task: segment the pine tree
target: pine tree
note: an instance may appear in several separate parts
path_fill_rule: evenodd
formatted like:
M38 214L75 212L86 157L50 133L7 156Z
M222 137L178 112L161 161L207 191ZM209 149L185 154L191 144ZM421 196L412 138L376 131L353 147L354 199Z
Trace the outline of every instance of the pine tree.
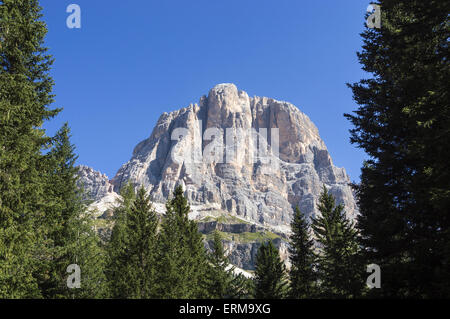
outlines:
M207 283L210 285L209 292L209 298L217 298L221 299L226 298L230 298L235 295L232 290L236 288L232 286L234 278L233 271L233 267L229 267L229 263L228 259L225 255L224 247L223 247L221 235L218 231L214 231L213 238L213 244L212 253L209 254L209 261L211 265L209 268L210 272L209 275L210 281Z
M51 257L39 260L39 267L36 276L42 296L46 298L62 298L66 297L91 298L104 296L105 290L105 279L103 271L104 261L104 253L99 244L99 240L93 228L93 221L87 212L86 202L82 199L83 195L77 184L78 174L78 168L74 166L77 158L74 152L76 148L70 142L70 130L66 122L53 139L53 147L44 160L48 163L47 180L45 187L45 193L48 200L55 203L46 209L46 218L40 222L45 228L44 232L46 240L39 250L42 254ZM82 283L82 288L71 290L67 288L66 279L68 275L66 269L71 264L77 264L83 272Z
M319 201L318 209L321 214L317 217L312 219L312 226L316 239L320 246L320 252L317 256L317 273L320 284L319 290L322 297L331 298L354 298L359 297L361 292L364 281L361 276L364 270L359 263L359 251L357 233L352 224L345 215L344 208L342 204L336 206L335 199L324 186Z
M155 282L156 270L155 268L156 232L158 224L158 218L146 193L145 189L142 186L138 191L136 198L131 206L130 213L127 219L126 231L128 235L127 248L126 246L128 258L127 263L128 276L134 288L129 298L151 298L155 296Z
M382 25L380 29L366 29L362 34L364 44L358 56L364 70L374 76L349 86L359 107L355 114L345 116L353 123L351 141L366 151L369 156L362 169L361 182L356 188L360 214L358 222L367 263L377 263L381 268L383 281L381 289L372 289L374 293L387 297L450 297L450 216L447 211L450 206L450 171L448 167L450 160L450 105L448 85L450 78L448 40L450 33L449 13L450 1L390 0L380 0Z
M185 298L204 298L208 297L208 287L207 276L209 266L204 245L196 223L188 219L188 215L190 208L185 197L181 186L177 186L173 194L173 198L168 201L166 205L166 214L162 224L158 242L158 282L157 286L158 291L157 296L164 299Z
M209 254L209 260L211 265L209 273L208 290L208 298L247 299L252 298L254 289L252 278L247 278L242 274L235 274L235 266L231 266L223 248L222 238L219 231L214 231L213 238L213 244L212 253Z
M255 289L254 283L252 279L253 278L248 278L244 276L244 275L240 273L241 274L234 274L232 280L230 284L230 290L229 288L230 293L229 297L232 299L249 299L253 298Z
M76 240L76 233L80 230L74 228L76 219L85 208L80 198L76 182L76 174L77 170L74 166L76 159L73 146L69 141L69 130L67 122L56 134L52 141L52 148L42 160L42 167L45 172L46 181L44 187L45 197L54 204L45 209L45 218L40 219L41 230L45 239L38 248L40 258L36 258L37 268L35 274L42 297L47 298L55 298L62 297L67 289L65 279L66 275L66 267L76 261L68 259L71 254L72 243Z
M314 270L315 260L313 248L314 244L309 234L309 228L304 216L301 212L298 207L296 207L294 217L291 224L292 234L290 237L290 245L289 249L291 268L289 273L290 277L290 297L295 299L306 298L312 298L315 294L315 290L316 276Z
M267 243L261 245L257 252L255 270L255 299L283 299L286 295L286 273L285 266L280 258L278 249L274 246L272 242L268 241Z
M47 200L44 192L45 178L41 165L43 156L41 152L50 142L40 127L44 122L57 114L60 110L50 110L49 106L53 101L52 89L53 81L48 73L53 61L43 44L47 29L41 18L40 8L37 0L1 0L0 6L0 155L0 297L13 298L40 297L37 281L33 275L37 271L36 255L39 259L46 258L38 250L45 239L39 222L45 217L45 211L52 202Z
M128 251L129 233L127 230L127 219L130 214L131 208L136 196L133 185L129 183L120 190L121 200L120 198L118 204L114 211L114 225L111 234L111 238L107 245L107 249L108 259L106 269L106 274L109 287L110 296L114 298L120 298L124 299L133 295L134 287L133 283L131 283L128 274L128 269L127 265L128 261Z

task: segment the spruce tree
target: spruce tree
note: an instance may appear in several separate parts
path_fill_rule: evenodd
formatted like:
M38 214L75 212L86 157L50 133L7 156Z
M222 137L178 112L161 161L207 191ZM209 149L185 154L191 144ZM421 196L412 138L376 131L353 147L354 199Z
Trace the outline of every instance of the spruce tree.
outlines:
M151 298L155 296L155 281L156 271L155 267L156 243L156 232L158 224L158 218L155 211L152 206L150 199L143 187L138 190L136 198L131 206L130 212L127 219L126 230L128 237L127 246L126 248L128 257L127 264L128 277L130 278L130 282L133 286L132 294L127 297L134 298Z
M104 298L109 297L108 283L105 275L107 255L104 247L99 238L94 226L94 221L92 217L87 214L83 214L73 221L73 228L76 232L72 245L68 245L66 250L68 253L63 257L68 261L61 264L66 272L68 264L67 262L79 265L81 272L81 287L69 289L66 285L69 273L65 272L63 281L64 285L64 290L60 296L51 296L53 297L82 299Z
M208 291L208 298L215 298L246 299L251 298L253 295L254 288L252 279L246 277L242 274L235 274L235 267L230 265L228 259L225 254L222 241L222 237L218 231L214 231L213 238L213 246L212 253L209 254L209 259L211 267L207 268L211 271L209 272Z
M118 201L118 204L113 213L113 217L114 225L112 230L110 239L107 245L107 252L108 256L106 269L106 273L109 289L109 293L111 297L125 299L132 295L134 290L134 286L128 275L128 269L127 265L128 261L128 251L129 233L127 229L127 220L131 210L131 208L136 196L133 185L129 183L120 190L121 197Z
M448 167L450 160L450 106L449 89L450 75L448 41L450 34L449 11L450 1L390 0L381 0L381 29L366 29L362 34L364 44L358 56L364 70L373 75L349 86L359 107L353 114L345 114L355 127L351 131L351 142L365 150L369 157L362 168L360 184L355 187L360 211L358 222L367 265L374 262L382 268L382 287L371 291L385 297L450 297L450 216L447 211L450 206L450 171Z
M321 297L330 298L355 298L360 296L362 288L364 282L361 275L364 271L363 267L359 264L359 249L358 245L357 232L345 215L344 206L335 204L335 199L324 186L323 191L319 199L318 209L321 214L315 218L312 218L312 226L316 239L320 246L320 251L317 255L317 273L320 286L319 288Z
M158 270L157 297L165 299L184 298L205 298L209 296L207 275L210 267L208 262L205 248L202 239L195 222L188 219L188 214L190 210L187 200L183 195L183 190L181 186L177 186L174 191L173 196L166 204L166 214L162 223L161 229L158 242Z
M209 260L210 264L209 271L210 269L209 277L210 281L209 282L210 288L208 289L210 298L217 298L221 299L226 298L231 298L234 294L232 285L234 278L233 271L233 267L229 267L229 263L228 259L225 255L224 247L223 247L221 235L218 231L214 231L213 238L213 244L212 251L209 255Z
M76 264L75 260L69 260L74 248L72 244L77 238L77 233L81 230L75 228L75 221L86 207L84 207L76 183L77 170L74 166L77 158L74 152L74 146L70 144L69 137L70 132L67 123L56 133L52 141L52 148L42 160L42 168L46 170L45 175L46 179L44 189L46 198L55 204L46 208L44 217L39 221L45 239L38 248L41 256L48 256L44 258L39 258L35 260L37 267L35 275L43 298L61 298L67 290L65 279L67 275L66 267L71 264Z
M231 282L229 292L230 290L230 296L228 296L232 299L250 299L254 297L254 290L255 292L254 282L252 278L248 278L241 273L239 274L234 274Z
M283 299L286 295L286 271L284 263L281 261L278 250L270 240L268 242L261 245L257 252L255 270L255 299Z
M45 175L41 165L43 156L41 152L50 142L40 127L44 122L57 114L59 110L50 110L49 106L53 101L52 89L53 81L48 73L53 61L43 44L47 30L45 23L41 21L41 10L37 0L1 0L0 6L0 214L0 297L13 298L40 297L37 280L34 276L38 265L35 258L41 259L47 258L38 250L45 239L40 221L45 217L45 210L54 203L47 200L44 190Z
M293 220L291 224L292 233L290 237L290 244L289 249L291 268L289 273L290 279L290 297L295 299L306 298L310 298L314 297L315 293L316 277L314 269L315 258L313 248L314 244L312 239L310 237L308 224L298 207L296 207Z
M45 193L48 200L55 203L46 209L46 218L41 221L43 227L46 240L38 250L49 258L37 260L39 266L36 275L41 293L44 298L62 298L67 297L88 298L102 297L105 293L104 262L104 253L99 244L99 240L93 228L93 219L89 216L82 192L77 185L78 168L74 166L77 158L74 152L75 148L70 142L70 129L66 123L56 134L52 141L53 147L46 157L47 166ZM77 264L83 273L81 289L68 289L66 279L68 275L66 269L71 264Z

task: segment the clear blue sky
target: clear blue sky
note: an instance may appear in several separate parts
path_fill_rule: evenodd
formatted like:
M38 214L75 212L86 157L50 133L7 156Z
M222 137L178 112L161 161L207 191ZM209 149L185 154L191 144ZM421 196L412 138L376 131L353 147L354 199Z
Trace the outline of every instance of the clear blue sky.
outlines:
M348 131L350 124L342 115L357 108L345 83L354 82L365 76L355 56L362 43L359 33L364 29L364 15L370 1L354 0L349 1L251 0L166 0L162 1L144 0L119 1L113 0L41 0L48 28L47 45L56 59L52 72L55 81L56 107L63 107L64 111L56 119L45 125L50 135L67 120L70 124L79 157L78 163L88 165L105 173L112 178L121 165L130 159L134 145L149 136L154 125L162 112L175 110L195 102L217 83L232 82L251 96L266 96L291 102L307 114L318 127L336 165L345 167L352 180L358 181L364 153L350 144ZM82 29L68 29L66 25L66 7L73 2L81 6Z

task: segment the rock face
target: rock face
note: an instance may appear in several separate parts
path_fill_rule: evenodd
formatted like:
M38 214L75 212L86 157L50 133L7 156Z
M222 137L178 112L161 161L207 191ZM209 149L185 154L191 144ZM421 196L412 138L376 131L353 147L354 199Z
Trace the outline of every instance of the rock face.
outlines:
M82 165L79 166L77 185L83 189L86 196L84 199L93 201L90 207L93 214L97 217L108 213L113 206L117 204L118 194L114 192L113 187L106 175L94 170L90 167Z
M308 217L318 214L316 205L324 184L335 197L338 203L343 203L348 217L354 218L358 212L345 169L335 167L316 127L305 114L292 104L264 97L251 97L231 84L220 84L210 90L208 96L203 96L198 103L170 113L162 114L149 138L137 145L130 160L122 166L111 181L104 175L85 166L80 167L80 182L88 192L98 217L107 218L108 211L117 201L119 190L128 182L145 187L153 198L154 206L158 213L164 214L164 204L178 183L182 185L191 207L190 218L198 221L199 231L204 235L206 248L210 246L212 230L219 230L224 236L224 247L228 251L231 263L243 269L253 270L256 253L262 242L271 239L279 249L282 258L289 268L287 237L295 206L299 207Z
M262 243L270 239L279 250L281 258L289 268L290 266L288 259L288 237L282 233L268 233L267 228L248 223L222 223L215 221L204 222L200 221L197 224L200 232L206 236L205 245L210 252L213 248L213 240L210 238L215 230L221 232L222 242L226 253L229 257L230 263L242 269L251 270L255 270L256 255L258 250Z
M255 271L256 257L259 248L262 244L262 242L252 242L242 243L230 241L223 241L224 250L227 255L228 253L229 262L233 265L245 270ZM288 265L288 243L280 239L276 239L272 241L279 251L281 259ZM206 243L206 248L210 251L212 251L213 243L210 241ZM288 267L289 270L289 264Z
M222 210L256 224L272 226L276 229L287 231L293 214L293 207L298 206L308 217L317 213L315 205L323 186L327 187L336 198L338 203L344 203L348 216L353 217L358 213L345 169L335 167L324 143L319 136L318 130L308 117L292 104L264 97L251 98L244 92L238 90L234 84L220 84L215 87L196 104L170 113L162 113L150 137L137 145L129 162L122 166L112 181L116 192L129 181L137 185L145 185L155 202L165 202L177 184L181 183L191 205L218 204ZM256 136L248 133L252 129L256 130ZM277 155L276 148L277 141L279 146ZM235 142L230 146L230 140Z
M113 186L106 175L96 171L90 167L84 165L80 165L78 173L78 186L84 189L88 199L95 201L99 201L100 200L109 194L113 193Z

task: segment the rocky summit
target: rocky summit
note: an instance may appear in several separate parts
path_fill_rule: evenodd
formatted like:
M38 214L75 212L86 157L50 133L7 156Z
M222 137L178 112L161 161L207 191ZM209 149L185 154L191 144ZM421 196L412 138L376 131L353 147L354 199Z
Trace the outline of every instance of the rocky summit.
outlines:
M353 219L358 212L345 169L334 166L328 150L319 135L318 129L305 114L292 104L265 97L249 97L246 92L238 90L234 84L219 84L210 90L209 95L201 97L198 104L193 104L179 110L161 115L150 136L135 147L131 159L120 168L111 182L103 175L84 166L80 168L80 182L93 200L99 216L111 206L120 189L127 183L144 186L151 195L159 212L164 213L163 205L177 184L181 184L192 209L190 217L197 220L206 240L214 228L224 233L225 246L230 250L232 263L244 269L252 269L254 256L260 241L272 239L287 257L286 240L294 210L297 205L308 217L318 213L316 205L324 184L335 197L338 203L343 203L348 216Z

